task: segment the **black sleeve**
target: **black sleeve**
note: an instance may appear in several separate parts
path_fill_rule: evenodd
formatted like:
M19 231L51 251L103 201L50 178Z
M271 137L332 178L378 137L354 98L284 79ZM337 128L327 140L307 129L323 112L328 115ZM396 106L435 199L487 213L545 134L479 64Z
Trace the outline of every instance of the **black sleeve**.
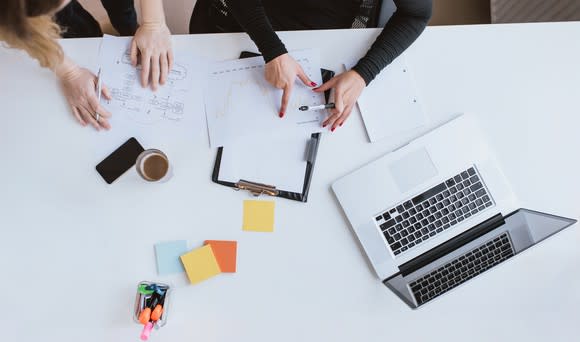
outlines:
M353 68L365 81L367 85L379 74L379 72L389 64L402 53L415 41L425 28L431 16L432 10L432 0L394 0L397 9L371 47L367 53Z
M268 18L264 8L260 0L225 0L230 12L241 26L248 34L257 46L260 52L264 57L266 63L279 56L288 52L286 48L273 29Z
M134 6L134 0L101 0L103 6L106 10L112 25L122 36L131 36L135 34L138 25L137 20L137 15Z

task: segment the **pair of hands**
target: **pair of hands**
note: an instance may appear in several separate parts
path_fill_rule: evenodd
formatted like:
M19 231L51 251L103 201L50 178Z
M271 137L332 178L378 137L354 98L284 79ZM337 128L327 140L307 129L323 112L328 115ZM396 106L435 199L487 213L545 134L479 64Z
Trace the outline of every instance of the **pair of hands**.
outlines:
M137 31L131 43L130 55L133 66L141 65L141 83L143 87L151 86L154 91L161 85L165 84L168 75L172 68L173 62L173 53L171 47L171 33L165 24L143 24ZM59 66L56 71L66 98L74 116L82 126L91 125L97 130L105 129L107 130L111 128L109 121L111 113L104 109L98 101L96 90L98 80L96 75L87 69L80 67L66 58L63 65ZM111 95L106 86L102 84L102 94L106 100L111 100Z
M312 90L316 92L323 92L330 89L334 89L334 98L335 108L330 110L330 114L323 122L323 127L329 126L329 130L333 131L338 127L342 126L345 121L349 117L356 102L366 85L365 80L355 71L351 70L334 77L322 85ZM302 68L292 57L287 54L283 54L272 60L266 64L265 73L266 80L275 87L283 90L283 95L279 115L282 118L286 112L289 100L297 76L306 86L315 87L318 85L310 80L304 72Z

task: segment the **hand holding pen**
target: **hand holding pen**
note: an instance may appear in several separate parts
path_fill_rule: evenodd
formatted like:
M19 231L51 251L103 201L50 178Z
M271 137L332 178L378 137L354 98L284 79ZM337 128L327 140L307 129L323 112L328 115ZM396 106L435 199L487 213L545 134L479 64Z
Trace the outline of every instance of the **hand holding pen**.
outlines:
M319 87L314 89L315 92L321 93L327 90L334 89L334 99L335 107L330 109L330 115L323 121L323 127L329 126L332 132L338 127L343 125L350 115L360 95L366 86L365 80L354 70L351 70L334 77Z
M90 123L96 130L105 129L110 129L111 127L108 120L112 115L101 106L99 97L101 93L107 99L111 98L108 89L101 84L100 77L96 78L94 74L85 68L80 67L69 60L65 58L65 62L56 68L56 73L59 79L64 93L68 103L74 116L83 127ZM97 94L100 82L101 91Z

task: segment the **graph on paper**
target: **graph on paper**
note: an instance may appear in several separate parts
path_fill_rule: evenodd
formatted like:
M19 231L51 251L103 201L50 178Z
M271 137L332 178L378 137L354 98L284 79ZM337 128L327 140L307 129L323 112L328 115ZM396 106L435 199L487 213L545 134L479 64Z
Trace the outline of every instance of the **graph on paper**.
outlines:
M324 94L313 92L311 88L303 84L299 79L295 82L284 118L280 119L279 114L282 96L282 90L275 88L265 80L265 66L262 56L244 59L215 63L211 67L208 76L207 86L204 90L204 99L211 146L218 147L252 135L262 137L272 134L284 134L285 130L301 130L307 133L321 132L321 123L326 115L326 111L318 111L302 112L297 109L305 104L310 106L324 104ZM310 79L318 84L322 83L320 71L319 58L315 50L305 50L290 53L302 67Z

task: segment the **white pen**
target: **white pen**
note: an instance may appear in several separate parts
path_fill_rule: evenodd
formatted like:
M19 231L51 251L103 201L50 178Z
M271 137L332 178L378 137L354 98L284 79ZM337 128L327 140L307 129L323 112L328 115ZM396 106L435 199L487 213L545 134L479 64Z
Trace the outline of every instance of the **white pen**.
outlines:
M316 110L329 109L335 108L335 104L333 103L329 103L327 104L315 106L303 106L299 107L299 110L302 111Z
M102 83L101 78L101 68L99 68L97 76L97 88L96 88L98 100L99 106L101 102ZM99 123L100 115L97 111L95 114L95 120Z

